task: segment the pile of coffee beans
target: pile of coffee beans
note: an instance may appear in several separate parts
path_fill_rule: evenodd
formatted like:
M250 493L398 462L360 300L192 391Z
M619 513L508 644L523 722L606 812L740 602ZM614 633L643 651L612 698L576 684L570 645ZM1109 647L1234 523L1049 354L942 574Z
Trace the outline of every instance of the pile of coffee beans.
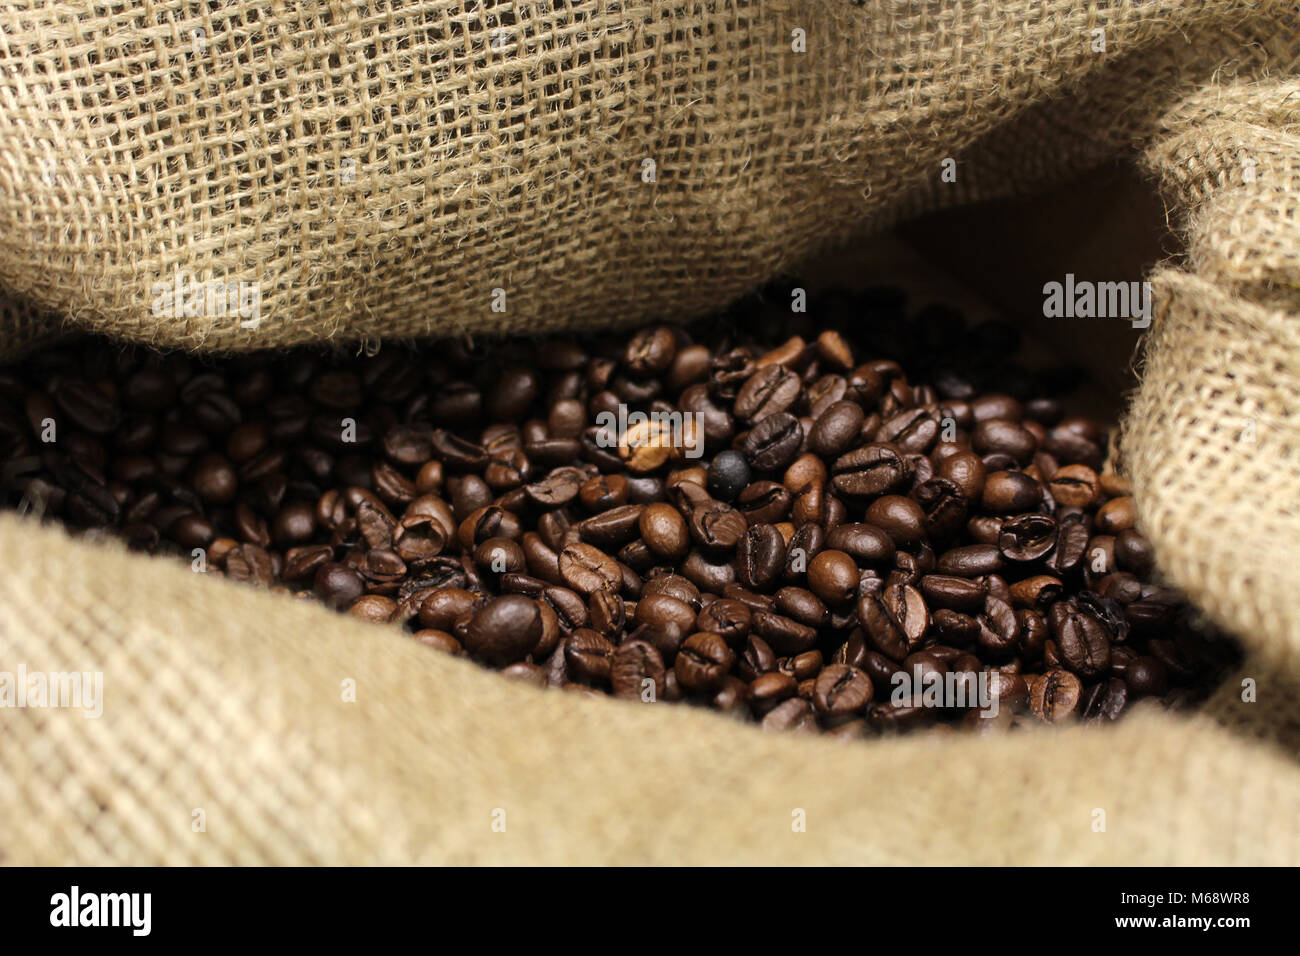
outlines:
M200 572L322 602L361 619L405 628L413 640L539 685L646 701L689 701L781 729L823 730L847 737L915 727L994 729L1041 721L1112 721L1141 697L1177 706L1203 695L1238 657L1234 644L1199 625L1174 591L1152 579L1152 548L1137 527L1129 484L1112 468L1105 425L1068 414L1060 396L1079 380L1068 368L1031 373L1016 363L1016 330L998 322L968 327L958 312L935 305L909 318L895 290L825 294L805 313L790 313L786 290L771 291L690 329L662 325L623 335L384 347L374 354L281 353L206 360L95 341L48 350L0 373L0 464L6 505L91 535L116 535L141 552L174 554Z

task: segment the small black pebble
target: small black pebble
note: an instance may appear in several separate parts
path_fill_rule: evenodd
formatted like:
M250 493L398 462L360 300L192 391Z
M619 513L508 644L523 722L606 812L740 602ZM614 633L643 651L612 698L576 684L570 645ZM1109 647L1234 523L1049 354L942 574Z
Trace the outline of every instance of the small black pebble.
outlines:
M718 500L729 501L735 498L750 482L751 470L743 455L733 450L725 450L715 456L708 470L708 489Z

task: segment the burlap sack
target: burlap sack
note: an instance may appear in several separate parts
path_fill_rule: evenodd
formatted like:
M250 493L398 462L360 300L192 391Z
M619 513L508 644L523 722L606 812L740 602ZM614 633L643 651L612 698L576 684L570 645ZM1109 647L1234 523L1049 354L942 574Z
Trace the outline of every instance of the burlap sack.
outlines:
M1030 189L1116 156L1138 157L1164 189L1189 255L1155 276L1158 307L1122 449L1164 571L1249 648L1244 668L1195 716L1140 710L1114 729L1045 731L1000 739L901 739L858 744L770 736L704 712L537 692L331 613L0 517L0 669L102 671L103 716L34 708L0 711L0 854L5 862L993 862L1294 863L1300 860L1300 620L1288 581L1300 563L1296 479L1300 437L1287 415L1300 401L1295 315L1300 309L1300 48L1294 3L1203 2L838 4L518 3L477 15L448 0L376 8L239 2L218 8L171 2L107 14L88 4L0 4L8 69L0 79L0 281L34 305L5 312L2 345L10 352L58 329L44 315L136 340L208 348L610 323L703 312L825 244L936 206ZM160 317L150 309L153 283L181 274L261 283L262 315L253 328L225 316ZM958 182L940 180L942 158L958 158ZM506 289L507 312L491 312L493 288ZM791 50L793 29L806 30L806 54Z

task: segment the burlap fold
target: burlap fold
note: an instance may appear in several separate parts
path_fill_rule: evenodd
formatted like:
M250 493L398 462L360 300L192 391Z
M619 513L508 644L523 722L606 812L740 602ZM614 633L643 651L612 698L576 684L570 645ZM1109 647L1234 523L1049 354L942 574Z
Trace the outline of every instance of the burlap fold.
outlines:
M828 243L935 206L1032 189L1116 156L1139 160L1163 190L1188 252L1154 276L1157 308L1121 447L1163 572L1248 647L1247 662L1195 716L1140 710L1114 729L1046 731L998 739L896 739L857 745L768 735L697 710L541 693L316 607L252 591L0 517L0 668L103 672L104 715L35 708L0 711L0 859L6 862L1297 863L1300 859L1300 616L1296 603L1300 373L1299 17L1293 2L798 3L522 2L481 9L452 0L346 6L238 1L222 4L0 3L0 282L25 302L0 314L0 349L12 353L67 326L186 348L252 349L299 342L602 325L701 314ZM180 276L258 283L260 315L159 315L153 286ZM941 179L944 158L957 158L958 182Z
M87 720L78 711L28 709L4 714L4 771L0 776L0 839L5 862L162 863L941 863L1288 863L1300 858L1300 770L1290 758L1200 718L1179 720L1157 712L1137 713L1110 731L1046 731L1002 738L899 739L854 744L765 733L694 708L587 699L515 685L466 661L443 657L391 631L223 581L201 579L183 567L79 543L6 517L0 520L1 605L6 607L4 660L46 670L103 670L104 716Z
M131 339L192 348L248 349L312 341L618 324L706 312L863 224L879 224L927 191L938 203L1048 175L1131 137L1180 90L1263 66L1283 36L1294 57L1294 4L1253 0L1114 2L791 2L683 4L664 0L540 0L481 6L452 0L360 4L170 1L142 6L23 2L0 3L0 156L0 282L77 324ZM200 280L257 287L257 315L233 315L214 300L192 315L159 293ZM1003 147L970 157L971 145L1034 108L1046 122ZM1051 120L1075 101L1087 110L1073 126ZM944 158L965 161L956 183L940 180Z

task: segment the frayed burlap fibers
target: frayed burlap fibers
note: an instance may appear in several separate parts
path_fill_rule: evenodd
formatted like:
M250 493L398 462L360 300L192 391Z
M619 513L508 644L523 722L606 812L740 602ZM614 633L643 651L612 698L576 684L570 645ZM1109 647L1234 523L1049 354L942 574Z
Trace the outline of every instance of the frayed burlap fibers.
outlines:
M0 282L26 304L3 312L0 347L11 353L66 327L191 349L240 349L437 334L586 327L703 314L820 247L930 207L1031 189L1115 157L1137 158L1160 184L1187 242L1186 260L1153 276L1157 308L1121 447L1164 572L1248 648L1243 668L1195 715L1140 710L1112 729L1047 730L996 739L907 738L856 744L772 736L704 712L538 692L320 608L236 586L0 516L0 669L102 673L103 715L33 707L0 712L0 855L5 862L1300 863L1300 618L1293 580L1300 561L1297 313L1300 309L1300 17L1293 2L728 3L278 4L223 4L0 3ZM236 299L169 311L163 293L178 279L234 284ZM947 157L957 158L957 183L940 179Z

